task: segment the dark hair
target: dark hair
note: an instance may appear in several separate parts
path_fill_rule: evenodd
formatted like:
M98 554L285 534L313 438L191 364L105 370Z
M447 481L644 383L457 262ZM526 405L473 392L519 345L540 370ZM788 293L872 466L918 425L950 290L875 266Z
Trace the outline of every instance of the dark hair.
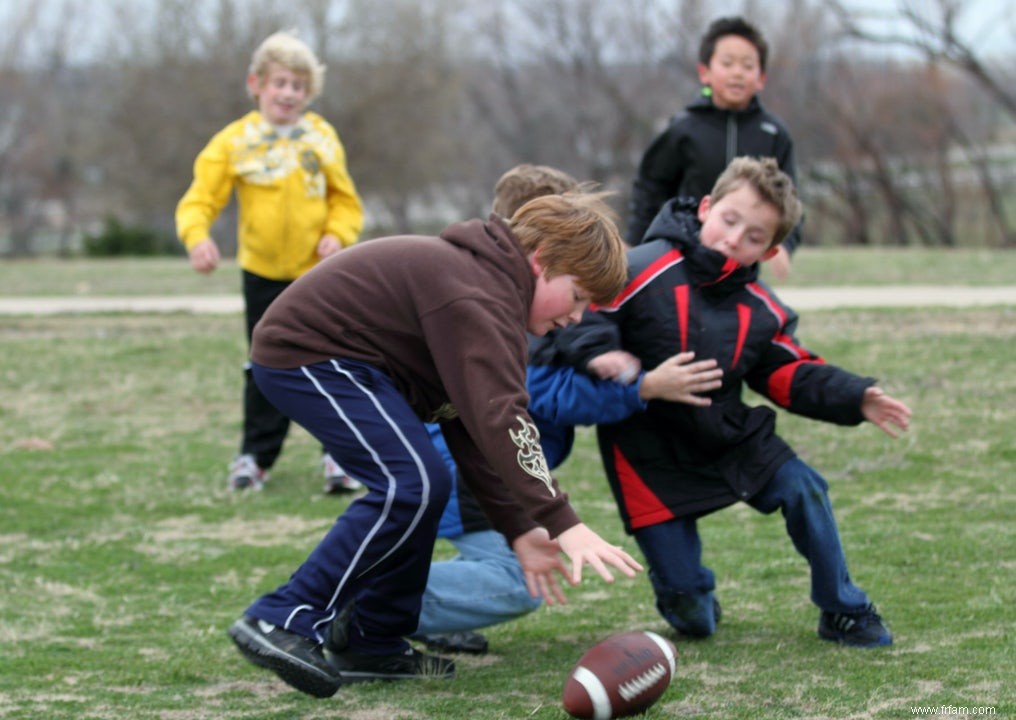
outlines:
M718 18L711 23L701 41L699 51L699 60L701 64L708 66L720 38L731 35L740 36L755 46L758 52L761 71L765 73L768 53L768 44L760 31L753 25L740 16Z

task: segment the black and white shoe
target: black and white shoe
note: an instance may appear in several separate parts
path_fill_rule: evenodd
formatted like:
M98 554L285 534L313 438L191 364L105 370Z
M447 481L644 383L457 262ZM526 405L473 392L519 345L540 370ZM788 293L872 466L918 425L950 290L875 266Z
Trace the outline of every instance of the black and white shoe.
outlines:
M330 454L326 453L322 457L322 465L325 479L323 491L327 495L335 495L355 493L363 489L362 483L346 474L340 465L334 460Z
M300 691L318 698L332 697L343 683L342 675L326 660L321 646L312 640L250 616L245 616L230 625L228 633L242 654L253 664L273 671L286 683Z
M247 490L260 491L267 480L269 475L268 471L258 465L253 455L249 454L241 454L230 463L227 483L230 490L237 491Z

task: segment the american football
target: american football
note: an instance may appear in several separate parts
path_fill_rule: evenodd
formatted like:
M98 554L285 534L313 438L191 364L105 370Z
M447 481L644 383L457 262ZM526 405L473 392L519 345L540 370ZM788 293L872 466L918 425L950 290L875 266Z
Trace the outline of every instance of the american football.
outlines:
M610 720L642 713L658 700L669 686L676 669L676 648L670 641L650 631L632 631L609 636L592 647L581 657L567 676L562 697L564 709L573 717L585 720Z

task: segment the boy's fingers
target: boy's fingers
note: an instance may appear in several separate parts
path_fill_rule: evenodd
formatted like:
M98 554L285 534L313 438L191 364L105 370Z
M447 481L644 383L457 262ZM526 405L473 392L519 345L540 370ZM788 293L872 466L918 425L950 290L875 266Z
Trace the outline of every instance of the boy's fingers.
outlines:
M567 579L570 584L574 586L580 584L582 577L583 560L579 558L572 561L572 565L571 572Z
M546 587L544 597L548 604L554 604L553 600L562 605L567 604L567 599L555 576L550 574L546 579Z

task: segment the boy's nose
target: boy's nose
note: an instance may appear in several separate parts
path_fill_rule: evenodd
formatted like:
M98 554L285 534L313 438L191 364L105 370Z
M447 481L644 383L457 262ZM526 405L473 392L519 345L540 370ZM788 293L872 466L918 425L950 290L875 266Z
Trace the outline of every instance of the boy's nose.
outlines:
M725 235L723 244L725 248L731 249L735 248L739 243L741 238L741 234L736 232Z

